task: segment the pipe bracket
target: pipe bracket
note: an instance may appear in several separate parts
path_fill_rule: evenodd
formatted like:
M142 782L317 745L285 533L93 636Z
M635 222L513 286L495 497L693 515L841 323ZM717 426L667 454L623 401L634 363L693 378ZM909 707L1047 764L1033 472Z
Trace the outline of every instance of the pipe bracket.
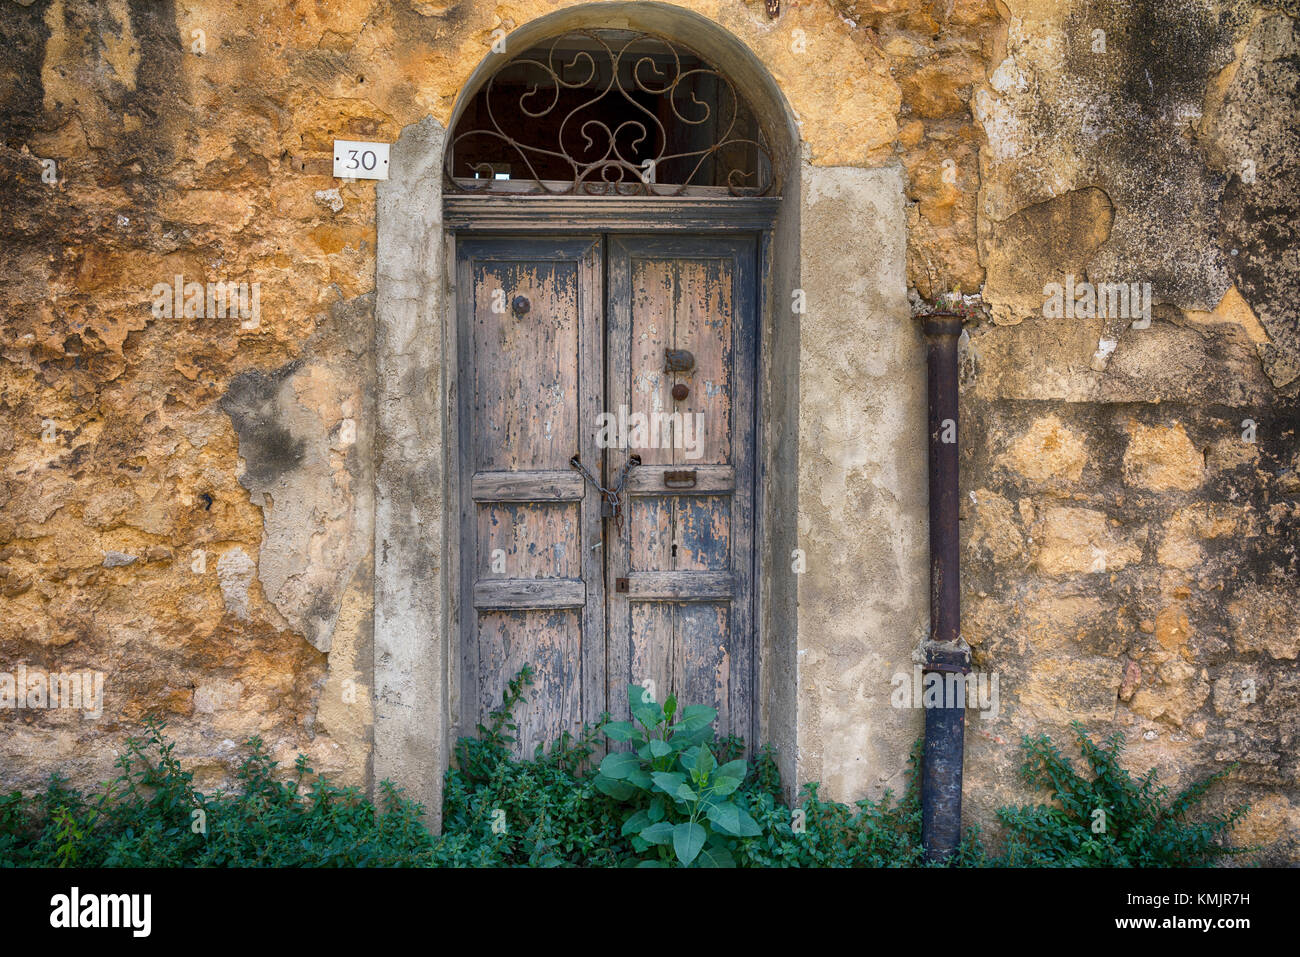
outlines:
M956 644L926 640L922 647L925 661L922 672L934 672L968 674L971 670L971 655L969 646L959 638Z

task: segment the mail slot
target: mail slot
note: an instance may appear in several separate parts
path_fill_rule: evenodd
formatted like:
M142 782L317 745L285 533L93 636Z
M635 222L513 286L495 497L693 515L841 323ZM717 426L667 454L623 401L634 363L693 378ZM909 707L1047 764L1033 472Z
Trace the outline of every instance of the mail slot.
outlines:
M665 472L663 476L664 487L672 489L691 488L696 485L697 475L696 469L689 470L670 470Z

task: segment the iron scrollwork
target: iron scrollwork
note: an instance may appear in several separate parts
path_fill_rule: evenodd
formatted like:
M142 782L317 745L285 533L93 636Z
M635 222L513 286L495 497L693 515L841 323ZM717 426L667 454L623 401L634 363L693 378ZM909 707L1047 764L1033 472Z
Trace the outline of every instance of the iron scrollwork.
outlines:
M464 163L476 178L455 178L456 146L478 137L496 142L490 154L511 166L511 193L677 196L693 185L724 185L732 196L761 196L772 188L772 158L747 107L728 78L687 49L650 34L617 34L592 30L563 35L510 61L489 80L479 102L487 123L465 131L458 126L447 154L446 179L450 189L485 192L502 186L493 176L499 165L483 158ZM499 77L528 77L515 105L527 130L509 130L498 119L494 96ZM610 102L632 114L613 125L594 115L608 117ZM566 170L564 179L540 175L539 168ZM561 115L561 101L578 96L584 99ZM712 90L702 99L696 95L703 83ZM661 109L659 116L644 104L648 98ZM681 148L681 140L694 135L697 139ZM716 182L703 184L696 181L705 175ZM708 133L711 139L702 146L698 138ZM518 163L528 175L514 175ZM658 55L644 51L652 44ZM573 149L579 136L584 145Z

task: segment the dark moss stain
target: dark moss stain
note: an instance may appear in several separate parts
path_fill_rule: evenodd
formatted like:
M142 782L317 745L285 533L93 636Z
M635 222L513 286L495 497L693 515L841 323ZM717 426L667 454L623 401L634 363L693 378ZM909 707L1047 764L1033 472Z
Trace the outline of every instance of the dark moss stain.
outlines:
M1300 432L1300 402L1293 398L1263 413L1238 410L1222 412L1223 426L1241 432L1241 422L1248 417L1257 420L1256 443L1259 459L1253 466L1236 469L1236 474L1222 478L1211 491L1215 497L1240 502L1243 497L1253 506L1260 525L1259 533L1251 537L1219 542L1220 547L1235 552L1224 586L1225 600L1231 600L1241 582L1282 587L1292 594L1300 577L1300 495L1295 491L1294 476Z
M158 133L162 116L184 101L177 96L183 54L172 0L130 0L128 8L129 23L119 23L104 4L69 2L63 11L63 31L70 37L87 39L97 66L104 63L108 40L123 36L131 36L130 56L138 57L133 89L122 81L112 69L100 68L92 71L93 80L71 102L57 101L51 114L42 112L43 128L50 129L63 125L86 106L81 97L100 100L114 116L138 118L138 129L99 130L114 140L97 158L97 178L102 186L144 186L175 163L174 145Z
M0 10L0 50L5 51L0 67L0 101L5 107L0 113L0 138L8 148L15 149L22 145L18 140L27 130L37 126L42 117L44 92L41 77L49 31L45 24L42 10L37 7L22 8L13 3L6 3Z
M304 617L303 624L308 640L314 644L319 640L322 633L332 634L334 624L337 618L342 598L341 593L332 593L322 590L313 593L310 605Z
M0 236L7 244L22 232L17 226L21 219L15 214L48 198L49 187L41 181L42 168L38 159L22 152L32 130L41 128L44 92L41 75L49 31L38 8L21 8L11 2L0 7L0 48L4 53L0 67L0 171Z
M184 105L181 86L182 39L177 35L175 10L173 0L131 0L129 7L132 34L140 55L134 91L120 86L119 100L121 109L138 117L140 121L138 129L123 134L123 157L139 163L139 172L128 180L128 191L137 206L137 216L152 220L158 191L153 184L174 167L177 159L177 143L159 133L164 114Z
M1275 50L1273 57L1261 57L1251 68L1241 67L1227 95L1229 105L1251 117L1250 129L1243 131L1246 142L1234 141L1233 147L1254 165L1253 176L1234 170L1225 190L1219 218L1220 246L1234 284L1264 325L1275 349L1290 365L1300 368L1300 264L1294 251L1300 246L1300 63L1295 36L1300 26L1278 24L1276 19L1257 28L1264 35L1291 34L1291 53Z
M370 292L353 298L334 302L329 306L329 323L327 328L321 330L320 337L324 340L327 333L336 333L342 347L355 356L368 357L373 347L375 293Z
M1256 0L1257 6L1265 9L1274 10L1285 13L1293 19L1300 19L1300 0Z
M71 369L109 378L121 372L121 360L106 343L83 332L103 310L100 297L80 292L84 275L93 274L109 251L127 244L141 244L160 254L173 251L159 242L156 209L178 159L173 142L164 132L164 119L187 107L177 89L182 85L181 52L172 0L132 0L127 9L128 23L120 23L105 4L69 0L53 30L45 24L49 4L0 5L0 105L0 290L11 307L7 319L37 326L32 352L46 378ZM43 183L41 157L30 152L33 139L79 123L105 142L56 159L58 184ZM52 32L85 46L70 63L50 66L60 71L78 70L76 90L47 105L42 73ZM55 289L62 290L55 307L56 333L80 333L79 356L67 356L52 348L40 307ZM133 90L106 64L107 43L125 35L132 37L130 56L138 59ZM110 201L88 205L78 200L89 182L117 193ZM93 119L103 109L111 122L98 127ZM75 183L78 193L64 187Z
M247 489L260 489L275 485L283 476L299 467L305 459L306 439L296 437L279 420L278 394L284 381L296 371L300 363L294 362L270 374L254 370L235 376L220 403L221 408L228 414L239 437L239 452L245 463L245 471L240 480Z
M406 38L413 42L425 42L433 45L450 46L459 35L473 14L475 5L469 0L459 0L437 16L426 16L416 11L419 0L400 0L390 6L395 35Z
M1113 51L1120 66L1118 91L1125 103L1137 106L1144 112L1161 113L1170 105L1191 96L1209 73L1210 26L1198 10L1192 18L1185 19L1184 5L1158 4L1153 11L1147 3L1128 10L1132 20L1108 35L1111 45L1121 47Z
M1064 77L1076 113L1069 120L1083 124L1080 154L1087 174L1134 218L1099 254L1095 279L1110 278L1102 272L1129 270L1152 282L1157 300L1208 309L1222 297L1227 278L1221 258L1210 253L1217 244L1212 228L1226 177L1212 165L1195 136L1194 124L1203 111L1208 83L1236 57L1234 46L1250 26L1251 6L1243 2L1216 3L1209 0L1093 0L1075 5L1063 22ZM1163 223L1179 225L1155 238L1150 224ZM1048 126L1061 124L1061 115L1054 115Z
M1203 0L1098 0L1077 6L1065 21L1066 71L1101 82L1109 93L1115 119L1173 115L1170 109L1201 98L1207 79L1230 61L1233 35L1249 20L1244 9L1231 6L1223 10ZM1096 30L1104 31L1104 51L1096 49Z

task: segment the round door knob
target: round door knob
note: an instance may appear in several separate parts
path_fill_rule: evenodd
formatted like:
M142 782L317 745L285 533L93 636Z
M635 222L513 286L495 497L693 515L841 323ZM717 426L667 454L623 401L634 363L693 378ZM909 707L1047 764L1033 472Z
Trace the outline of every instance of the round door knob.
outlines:
M678 383L672 387L671 394L673 399L679 401L686 399L689 394L689 388L686 384Z
M531 307L529 300L524 296L520 295L515 297L512 302L512 307L514 314L518 317L522 317L528 313Z

